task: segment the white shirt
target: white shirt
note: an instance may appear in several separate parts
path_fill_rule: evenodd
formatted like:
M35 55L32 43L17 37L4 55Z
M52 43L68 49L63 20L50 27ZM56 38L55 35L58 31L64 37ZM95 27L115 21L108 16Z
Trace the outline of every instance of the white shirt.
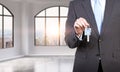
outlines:
M103 18L101 19L104 19L104 14L105 10L106 0L100 0L100 2L102 9L101 7L102 11L102 16ZM94 14L94 6L95 0L91 0L91 4L93 12Z

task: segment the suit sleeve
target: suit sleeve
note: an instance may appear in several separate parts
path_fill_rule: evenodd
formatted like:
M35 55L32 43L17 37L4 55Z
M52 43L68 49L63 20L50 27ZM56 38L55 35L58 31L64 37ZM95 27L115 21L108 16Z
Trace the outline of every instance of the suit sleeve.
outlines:
M68 14L68 17L66 22L66 26L65 29L66 27L65 32L65 40L66 44L71 48L74 48L79 47L79 48L83 46L85 46L86 42L86 37L83 36L83 38L81 42L78 37L76 35L74 29L74 23L77 18L76 14L74 8L75 10L73 3L75 2L71 1L73 2L70 2Z

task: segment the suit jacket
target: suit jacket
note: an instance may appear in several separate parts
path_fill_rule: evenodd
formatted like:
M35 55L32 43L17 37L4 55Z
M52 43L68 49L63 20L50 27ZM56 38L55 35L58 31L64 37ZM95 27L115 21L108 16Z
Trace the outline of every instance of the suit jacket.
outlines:
M90 0L74 0L76 1L71 1L69 7L68 18L66 22L66 26L65 39L66 44L71 48L77 48L75 56L75 60L74 65L73 72L97 72L98 69L99 59L101 56L101 61L103 69L104 72L120 72L120 0L106 0L106 2L104 18L102 25L102 29L100 34L99 35L98 31L94 15L92 9L91 5ZM92 33L90 37L90 41L89 44L86 40L86 36L83 36L83 40L81 41L77 38L74 29L74 23L77 18L79 18L82 17L86 19L90 25L92 29Z

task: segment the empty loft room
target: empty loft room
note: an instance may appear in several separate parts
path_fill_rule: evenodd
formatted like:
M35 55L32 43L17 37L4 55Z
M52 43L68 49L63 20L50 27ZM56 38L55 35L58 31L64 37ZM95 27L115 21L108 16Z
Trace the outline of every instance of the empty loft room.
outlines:
M74 61L75 49L70 49L66 44L64 40L65 34L64 35L65 29L65 25L69 8L68 8L70 0L0 0L0 72L72 72Z

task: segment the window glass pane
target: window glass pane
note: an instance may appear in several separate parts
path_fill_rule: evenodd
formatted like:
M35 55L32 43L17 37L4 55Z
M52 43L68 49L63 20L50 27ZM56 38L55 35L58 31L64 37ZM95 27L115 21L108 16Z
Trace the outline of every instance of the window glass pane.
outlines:
M4 48L8 48L9 46L9 48L13 46L12 43L13 42L12 35L13 37L12 32L12 17L4 17Z
M66 19L68 18L60 18L60 45L66 45L64 40L65 34L65 27Z
M0 16L0 48L2 48L2 16Z
M0 16L2 13L2 6L0 4Z
M45 10L41 12L36 16L45 16Z
M54 7L46 9L46 16L58 16L58 7Z
M58 45L59 40L58 35L59 35L58 30L58 18L46 18L46 44L49 45Z
M45 18L36 18L35 21L36 25L35 26L36 31L35 29L36 34L35 32L36 36L35 40L36 42L35 41L36 45L45 45Z
M60 16L67 16L68 12L68 8L66 7L60 7Z
M4 7L4 15L11 15L9 11Z

